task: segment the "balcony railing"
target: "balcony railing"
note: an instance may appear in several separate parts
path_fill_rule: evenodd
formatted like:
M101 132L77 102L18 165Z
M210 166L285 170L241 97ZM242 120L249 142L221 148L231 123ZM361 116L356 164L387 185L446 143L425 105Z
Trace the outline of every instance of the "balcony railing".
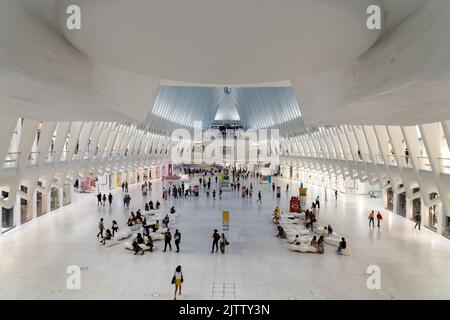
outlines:
M401 166L403 166L405 168L413 168L413 164L410 156L402 156L401 159Z
M398 165L397 162L395 155L396 154L389 154L385 155L385 156L387 160L387 164L390 166L396 166Z
M21 153L19 152L11 152L10 154L9 152L5 158L3 166L4 169L13 169L18 167L19 159L20 161Z
M430 162L428 158L429 157L418 157L417 160L418 158L419 169L425 171L429 171L433 170L431 168Z
M27 165L30 166L37 166L39 162L40 154L40 152L32 152L29 154L28 161Z
M49 163L53 162L55 157L56 153L55 151L49 151L47 154L46 158L46 162Z
M438 158L438 160L440 168L441 173L448 174L450 174L450 158Z

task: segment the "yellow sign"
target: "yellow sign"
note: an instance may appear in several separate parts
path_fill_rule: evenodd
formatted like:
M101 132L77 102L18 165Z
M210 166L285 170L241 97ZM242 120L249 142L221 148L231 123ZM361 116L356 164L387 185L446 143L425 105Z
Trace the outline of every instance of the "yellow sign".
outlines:
M222 214L223 220L223 228L224 230L228 230L229 228L229 211L223 211L223 216Z
M307 192L307 188L299 188L299 195L302 196L306 196Z

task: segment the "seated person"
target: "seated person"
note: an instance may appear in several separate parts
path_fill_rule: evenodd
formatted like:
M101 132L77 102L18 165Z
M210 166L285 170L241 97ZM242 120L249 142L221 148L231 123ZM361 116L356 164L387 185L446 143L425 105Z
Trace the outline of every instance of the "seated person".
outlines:
M141 252L141 255L144 255L144 251L139 245L135 239L132 243L133 251L134 251L134 255L135 255L140 252Z
M152 200L151 202L150 200L149 205L150 210L154 210L154 205Z
M105 236L103 237L102 244L105 244L106 242L106 240L111 240L112 238L112 234L110 230L111 229L107 229L105 233Z
M159 229L160 225L159 220L157 220L155 224L149 226L152 228L152 232L155 232Z
M327 229L328 231L329 236L331 236L333 232L333 230L331 226L332 225L328 225Z
M316 236L314 236L310 243L317 251L318 252L320 253L321 252L321 248L317 240Z
M136 222L136 217L134 213L132 212L131 211L131 215L128 220L127 225L129 226L133 226Z
M153 246L153 241L151 236L149 235L148 234L145 238L146 242L145 240L145 245L150 248L150 252L152 252L153 248L154 244Z
M156 203L156 209L158 210L160 207L160 203L158 200Z
M320 249L319 253L322 254L324 253L324 236L320 236L318 242L317 242Z
M166 215L163 219L162 223L165 228L167 228L169 224L169 217L167 213Z
M138 233L136 238L135 241L139 244L144 244L144 240L141 234L142 233Z
M177 211L175 209L173 205L170 210L170 213L173 214Z
M337 249L337 253L340 254L342 253L342 250L346 249L346 243L345 238L342 238Z
M323 230L322 236L327 237L329 234L328 228L326 225Z
M149 211L150 209L149 205L148 204L147 202L145 205L145 211Z
M142 223L143 219L141 214L139 209L136 213L136 222L137 224Z
M297 234L295 237L294 242L292 242L296 245L300 245L301 243L299 239L299 235Z

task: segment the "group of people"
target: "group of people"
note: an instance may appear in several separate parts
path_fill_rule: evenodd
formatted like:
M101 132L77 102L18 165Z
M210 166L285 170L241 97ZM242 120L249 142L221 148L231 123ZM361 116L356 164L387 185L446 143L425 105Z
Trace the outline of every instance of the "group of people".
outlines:
M102 217L99 222L98 227L99 231L97 235L97 238L101 238L102 240L101 239L102 244L106 244L106 241L112 239L117 231L119 230L118 224L114 219L112 222L111 228L105 230L104 221L104 220ZM104 233L105 231L105 235Z
M375 228L374 223L375 218L375 214L373 210L372 210L369 215L368 217L369 223L369 228L371 225L374 229ZM381 213L379 211L376 216L377 222L377 227L380 228L381 226L381 222L383 219L383 217ZM420 225L419 228L420 230Z
M214 229L214 231L212 237L213 241L211 253L219 252L218 251L219 247L221 252L224 255L226 246L230 244L226 238L224 233L219 234L217 229Z
M148 211L153 210L159 210L161 205L162 204L158 201L157 200L155 205L152 200L147 203L145 203L144 210L148 212Z
M122 192L127 192L127 193L129 192L128 187L128 182L124 182L121 184Z
M143 194L143 195L147 195L147 191L148 192L152 190L152 183L149 181L145 181L141 186L141 190Z
M108 196L106 196L106 194L99 193L96 195L97 201L97 205L103 206L107 205L106 204L107 199L110 207L112 205L113 197L111 193L110 192Z
M166 252L167 248L168 246L171 252L172 250L171 242L172 240L172 235L169 228L167 228L167 230L164 234L164 241L165 243L163 252ZM173 237L175 241L174 241L176 248L176 250L177 254L180 250L181 236L181 234L177 228L176 230Z
M123 198L124 208L125 206L128 210L129 209L131 200L131 196L127 193L126 193Z

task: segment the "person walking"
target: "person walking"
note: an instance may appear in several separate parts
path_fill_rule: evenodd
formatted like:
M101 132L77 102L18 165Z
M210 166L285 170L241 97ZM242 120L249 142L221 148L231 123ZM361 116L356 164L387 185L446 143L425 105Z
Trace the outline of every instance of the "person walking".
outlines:
M368 220L369 218L369 228L371 224L372 224L373 229L374 227L374 211L372 211L369 215Z
M336 189L335 191L335 200L337 201L338 196L338 192Z
M179 245L181 241L181 234L177 228L174 235L175 244L176 248L176 249L177 254L180 250Z
M218 230L216 229L214 229L214 232L212 237L213 239L212 249L211 253L214 253L214 249L215 247L215 252L219 251L218 250L218 243L220 239L220 235L218 234Z
M126 195L127 200L126 201L127 208L128 210L130 205L131 199L131 198L129 194Z
M272 190L274 193L275 189L275 184L273 181L272 186Z
M383 219L382 214L379 212L378 211L376 218L377 216L377 227L380 228L382 219Z
M229 243L226 238L224 234L225 233L222 233L220 239L220 246L219 244L221 252L223 255L225 252L225 248Z
M216 197L216 190L213 190L212 194L213 196L214 201Z
M181 266L177 266L177 267L175 270L175 272L172 279L172 284L176 285L175 286L174 300L176 300L177 295L177 291L178 291L178 295L181 295L181 287L184 280L182 271Z
M219 189L219 200L223 199L222 198L222 189Z
M98 225L99 233L97 234L97 238L101 237L102 239L103 237L104 225L103 218L101 218Z
M112 226L111 228L112 232L112 236L116 235L115 234L118 230L119 229L117 221L113 220L112 222Z
M106 202L106 198L107 200L106 195L107 194L103 194L102 199L102 205L105 206Z
M419 230L421 230L421 216L420 212L418 213L416 213L415 218L416 223L414 227L416 229L418 225Z
M102 199L102 195L103 194L99 193L97 195L97 202L98 200L97 205L101 205Z
M113 205L112 204L113 197L111 193L110 192L108 196L109 206Z
M317 209L320 209L320 203L319 196L317 196L315 200L315 203L317 207Z
M257 203L258 201L261 205L262 201L262 196L261 191L258 191L258 198Z
M164 237L165 243L165 244L163 252L166 252L167 246L169 246L171 252L171 249L172 251L171 242L172 236L170 230L171 229L167 229L167 230Z

